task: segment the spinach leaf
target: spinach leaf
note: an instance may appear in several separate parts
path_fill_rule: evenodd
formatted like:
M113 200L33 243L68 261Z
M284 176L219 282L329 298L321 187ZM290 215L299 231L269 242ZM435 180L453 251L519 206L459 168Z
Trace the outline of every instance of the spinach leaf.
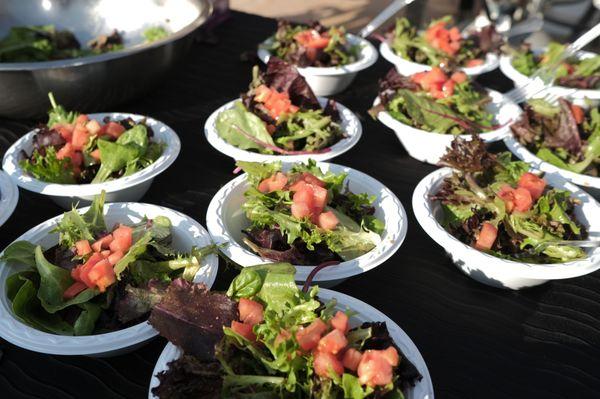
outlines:
M74 335L78 336L89 335L93 333L95 328L96 323L103 309L99 305L92 303L88 302L78 305L83 309L79 316L76 320L73 326L73 331Z
M240 101L237 101L234 107L224 111L219 114L216 121L216 128L218 135L230 144L244 150L255 150L261 153L270 154L273 152L261 146L240 133L235 127L236 126L261 141L271 145L275 144L264 123L259 117L248 111Z
M116 144L126 145L124 146L130 145L137 148L139 156L145 153L148 147L149 141L147 129L143 124L138 124L126 131L116 140Z
M396 96L388 105L388 109L393 117L401 113L405 113L412 122L415 127L425 130L440 133L445 133L451 131L449 130L459 124L451 118L459 118L459 116L447 106L431 100L423 96L416 94L409 90L403 89L399 89Z
M97 144L100 151L101 165L96 175L92 181L92 183L101 183L109 179L113 173L120 171L128 165L128 163L136 161L140 154L138 145L131 143L124 145L119 144L115 142L111 142L107 140L99 139Z
M10 263L21 264L33 267L34 268L36 267L35 256L35 245L27 241L16 241L8 246L3 252L2 257L1 255L0 260L10 264Z

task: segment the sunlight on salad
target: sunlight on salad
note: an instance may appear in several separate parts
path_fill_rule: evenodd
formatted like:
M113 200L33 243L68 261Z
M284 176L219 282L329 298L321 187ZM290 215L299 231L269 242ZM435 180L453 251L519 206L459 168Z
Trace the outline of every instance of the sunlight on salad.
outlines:
M264 265L245 267L231 283L226 293L210 292L204 286L175 281L163 299L153 310L149 320L162 336L181 348L185 354L168 364L168 369L157 374L160 384L151 391L159 398L181 397L297 397L404 398L404 394L422 379L420 373L395 343L388 330L385 322L371 321L353 326L352 318L356 311L338 306L337 300L320 301L318 286L303 293L294 282L295 268L286 262Z

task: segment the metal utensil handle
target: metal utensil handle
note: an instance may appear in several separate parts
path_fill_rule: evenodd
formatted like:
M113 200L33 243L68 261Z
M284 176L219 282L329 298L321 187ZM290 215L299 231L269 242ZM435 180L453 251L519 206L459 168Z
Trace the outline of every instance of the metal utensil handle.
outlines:
M404 7L416 0L395 0L383 10L373 19L359 32L359 36L365 38L378 28L390 18Z

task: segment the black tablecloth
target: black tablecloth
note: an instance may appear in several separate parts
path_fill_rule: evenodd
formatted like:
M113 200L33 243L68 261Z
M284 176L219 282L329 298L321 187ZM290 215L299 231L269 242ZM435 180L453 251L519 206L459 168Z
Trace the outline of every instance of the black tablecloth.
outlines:
M360 73L351 88L335 97L359 115L364 131L361 141L349 152L333 161L362 171L381 181L397 194L407 211L409 227L406 240L395 256L376 269L343 282L334 289L358 298L381 310L398 323L413 340L426 360L438 398L600 398L600 272L517 292L494 289L478 283L459 272L442 249L427 236L412 215L411 196L416 183L435 168L410 158L391 130L370 118L366 111L376 95L377 81L391 66L382 58L373 67ZM211 112L247 89L252 64L240 60L241 53L253 49L275 29L274 20L234 12L231 18L216 30L217 44L196 43L188 59L155 89L137 101L120 106L117 110L149 115L170 125L181 137L182 151L176 162L156 180L142 201L176 209L204 223L207 205L218 189L232 178L233 161L208 145L203 133L204 122ZM0 398L145 398L153 367L166 341L157 337L144 347L126 355L109 358L98 358L44 355L20 349L0 339ZM22 190L19 205L10 219L0 230L0 247L4 247L21 234L43 221L62 213L61 209L45 197ZM32 122L0 120L0 150L2 155L16 139L29 130ZM505 91L512 86L497 70L479 79L488 86ZM216 288L227 287L233 273L220 268Z

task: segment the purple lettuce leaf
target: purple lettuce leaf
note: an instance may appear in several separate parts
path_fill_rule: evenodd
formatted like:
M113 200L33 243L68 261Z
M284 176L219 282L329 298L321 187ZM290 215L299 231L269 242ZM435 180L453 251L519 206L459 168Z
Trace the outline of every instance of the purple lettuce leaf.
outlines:
M275 89L281 92L288 92L291 102L302 109L322 109L314 93L304 78L299 73L296 67L272 55L269 59L266 70L263 76L264 82L270 88Z
M173 361L168 364L168 370L160 372L157 376L160 382L160 385L152 389L152 393L156 396L162 399L178 399L197 398L216 399L221 397L222 377L221 364L216 361L203 361L193 356L187 355L183 355L178 359Z

